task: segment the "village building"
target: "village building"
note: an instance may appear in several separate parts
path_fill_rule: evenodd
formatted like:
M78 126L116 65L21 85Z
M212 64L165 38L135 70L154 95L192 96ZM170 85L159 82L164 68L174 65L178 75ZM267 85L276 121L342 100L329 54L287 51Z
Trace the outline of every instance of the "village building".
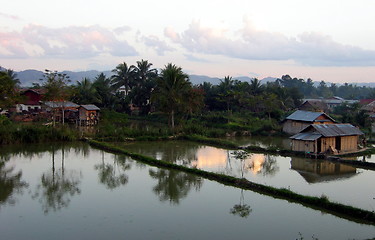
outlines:
M53 119L58 122L63 122L67 121L74 122L77 118L79 105L69 101L45 101L47 102L43 102L42 107L43 110L50 113L51 114Z
M79 120L79 125L88 126L96 125L99 121L99 115L100 107L99 109L96 105L90 104L88 105L81 105L78 109L79 113L79 117L78 122Z
M312 124L290 138L293 151L302 151L302 152L318 154L325 153L332 153L334 154L339 153L354 152L358 151L359 136L363 135L362 131L350 124Z
M283 122L283 132L290 134L295 134L299 132L308 126L312 124L332 124L337 122L329 116L323 112L313 112L309 111L297 110L286 118Z
M324 102L320 100L309 99L311 100L306 100L297 108L300 110L306 111L321 112L327 112L329 108L328 109L328 105Z
M41 104L42 99L46 91L45 89L24 89L19 91L22 98L22 100L20 103L16 104L16 111L17 113L26 112L38 112L42 109Z

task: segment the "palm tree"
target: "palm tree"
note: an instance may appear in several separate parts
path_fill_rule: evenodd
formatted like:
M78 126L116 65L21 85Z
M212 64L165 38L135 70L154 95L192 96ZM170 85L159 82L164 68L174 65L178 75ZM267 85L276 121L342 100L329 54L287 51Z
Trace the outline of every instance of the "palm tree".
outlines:
M132 101L136 106L140 107L140 109L143 114L147 114L150 110L150 103L151 93L155 87L156 83L157 74L157 70L151 68L153 63L149 63L146 59L146 61L142 59L141 61L137 61L137 65L134 71L135 75L134 79L135 81L135 85L131 92Z
M187 100L185 96L191 88L191 83L189 79L188 75L183 72L181 67L177 67L175 64L169 63L161 70L161 74L157 80L157 83L155 91L152 96L152 98L156 103L157 106L163 111L169 114L169 119L171 124L172 130L174 130L175 124L175 115L178 110Z
M132 66L128 66L125 62L120 64L114 69L111 71L115 74L112 77L112 86L117 90L121 87L125 86L125 95L126 97L129 93L129 92L133 86L134 82L135 66L131 65Z
M99 107L112 108L114 107L114 97L115 99L111 86L111 79L107 78L103 73L101 73L94 79L93 86L96 90L98 97L98 102L97 102Z
M76 95L75 93L74 100L76 101L80 104L91 104L99 101L99 97L97 93L96 88L94 87L92 82L87 78L85 78L81 80L83 81L78 81L76 86L75 87Z
M151 66L154 64L147 62L149 61L145 60L142 59L141 61L137 61L137 65L134 69L135 75L136 76L135 79L137 80L137 84L143 84L145 81L156 78L157 76L157 70L155 69L151 69Z

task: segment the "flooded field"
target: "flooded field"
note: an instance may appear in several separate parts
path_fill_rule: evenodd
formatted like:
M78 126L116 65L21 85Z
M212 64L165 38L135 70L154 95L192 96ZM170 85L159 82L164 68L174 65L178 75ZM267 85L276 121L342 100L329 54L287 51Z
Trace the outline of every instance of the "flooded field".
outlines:
M238 177L243 177L251 181L280 188L286 188L305 195L320 196L327 196L330 200L362 208L371 211L375 209L375 190L367 183L375 181L375 171L367 170L342 164L329 162L324 160L318 160L293 157L285 157L255 153L249 155L242 161L236 158L235 151L203 145L198 143L183 141L165 141L163 142L149 142L119 143L118 146L121 146L130 151L135 152L174 163Z
M355 223L296 204L227 186L185 173L152 167L145 165L123 156L111 154L95 149L83 143L34 145L0 148L0 187L0 225L1 239L15 240L20 239L242 239L246 238L267 239L372 239L375 235L375 227ZM168 147L154 143L141 143L127 147L157 157L216 171L229 171L228 158L232 152L186 142L176 143L170 142ZM261 182L274 178L270 184L275 184L283 178L287 178L282 185L290 181L305 181L305 185L324 185L325 181L309 183L295 170L290 167L290 159L268 157L254 154L245 163L255 162L251 169L237 172L239 164L234 158L229 159L233 175L244 174L247 178L251 176ZM361 175L357 169L350 181ZM281 173L288 168L290 173ZM254 164L259 160L260 166ZM266 161L276 162L271 164Z

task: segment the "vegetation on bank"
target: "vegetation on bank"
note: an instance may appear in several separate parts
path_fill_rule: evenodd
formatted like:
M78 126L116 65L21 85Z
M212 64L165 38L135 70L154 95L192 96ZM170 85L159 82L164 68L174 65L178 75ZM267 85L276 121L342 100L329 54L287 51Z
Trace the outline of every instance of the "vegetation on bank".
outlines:
M38 124L28 124L14 123L9 120L5 117L0 115L0 145L7 144L32 143L46 142L57 141L73 141L79 139L79 133L75 130L67 126L59 126L55 127Z
M154 166L170 169L174 169L199 176L203 177L207 179L216 181L223 184L239 188L244 189L271 196L275 198L284 199L291 202L297 203L325 212L356 222L375 225L375 213L369 211L338 203L332 202L325 196L315 197L298 194L287 189L280 189L260 184L254 183L245 179L238 178L221 174L206 171L194 168L191 168L156 159L139 154L133 153L107 143L100 142L89 139L89 143L93 146L111 152L126 155L138 161Z

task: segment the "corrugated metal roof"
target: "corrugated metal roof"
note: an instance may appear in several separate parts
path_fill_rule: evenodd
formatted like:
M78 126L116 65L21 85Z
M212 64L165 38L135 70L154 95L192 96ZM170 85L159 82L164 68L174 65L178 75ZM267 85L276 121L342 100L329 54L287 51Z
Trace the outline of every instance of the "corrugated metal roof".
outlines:
M322 136L322 134L314 132L302 132L304 133L299 133L294 135L290 137L291 139L307 141L314 141Z
M350 124L314 124L310 126L325 137L343 136L360 135L364 135L362 134L364 133L354 126Z
M100 110L100 108L93 104L90 104L86 105L81 105L81 107L82 107L89 111Z
M323 112L313 112L309 111L297 110L297 111L288 116L286 119L291 120L305 121L312 122L317 118L322 115L324 115L326 116L333 121L335 121Z
M66 108L68 107L77 108L80 106L72 102L66 101L62 102L64 101L50 101L48 102L44 102L45 105L51 108L60 108L62 107Z

